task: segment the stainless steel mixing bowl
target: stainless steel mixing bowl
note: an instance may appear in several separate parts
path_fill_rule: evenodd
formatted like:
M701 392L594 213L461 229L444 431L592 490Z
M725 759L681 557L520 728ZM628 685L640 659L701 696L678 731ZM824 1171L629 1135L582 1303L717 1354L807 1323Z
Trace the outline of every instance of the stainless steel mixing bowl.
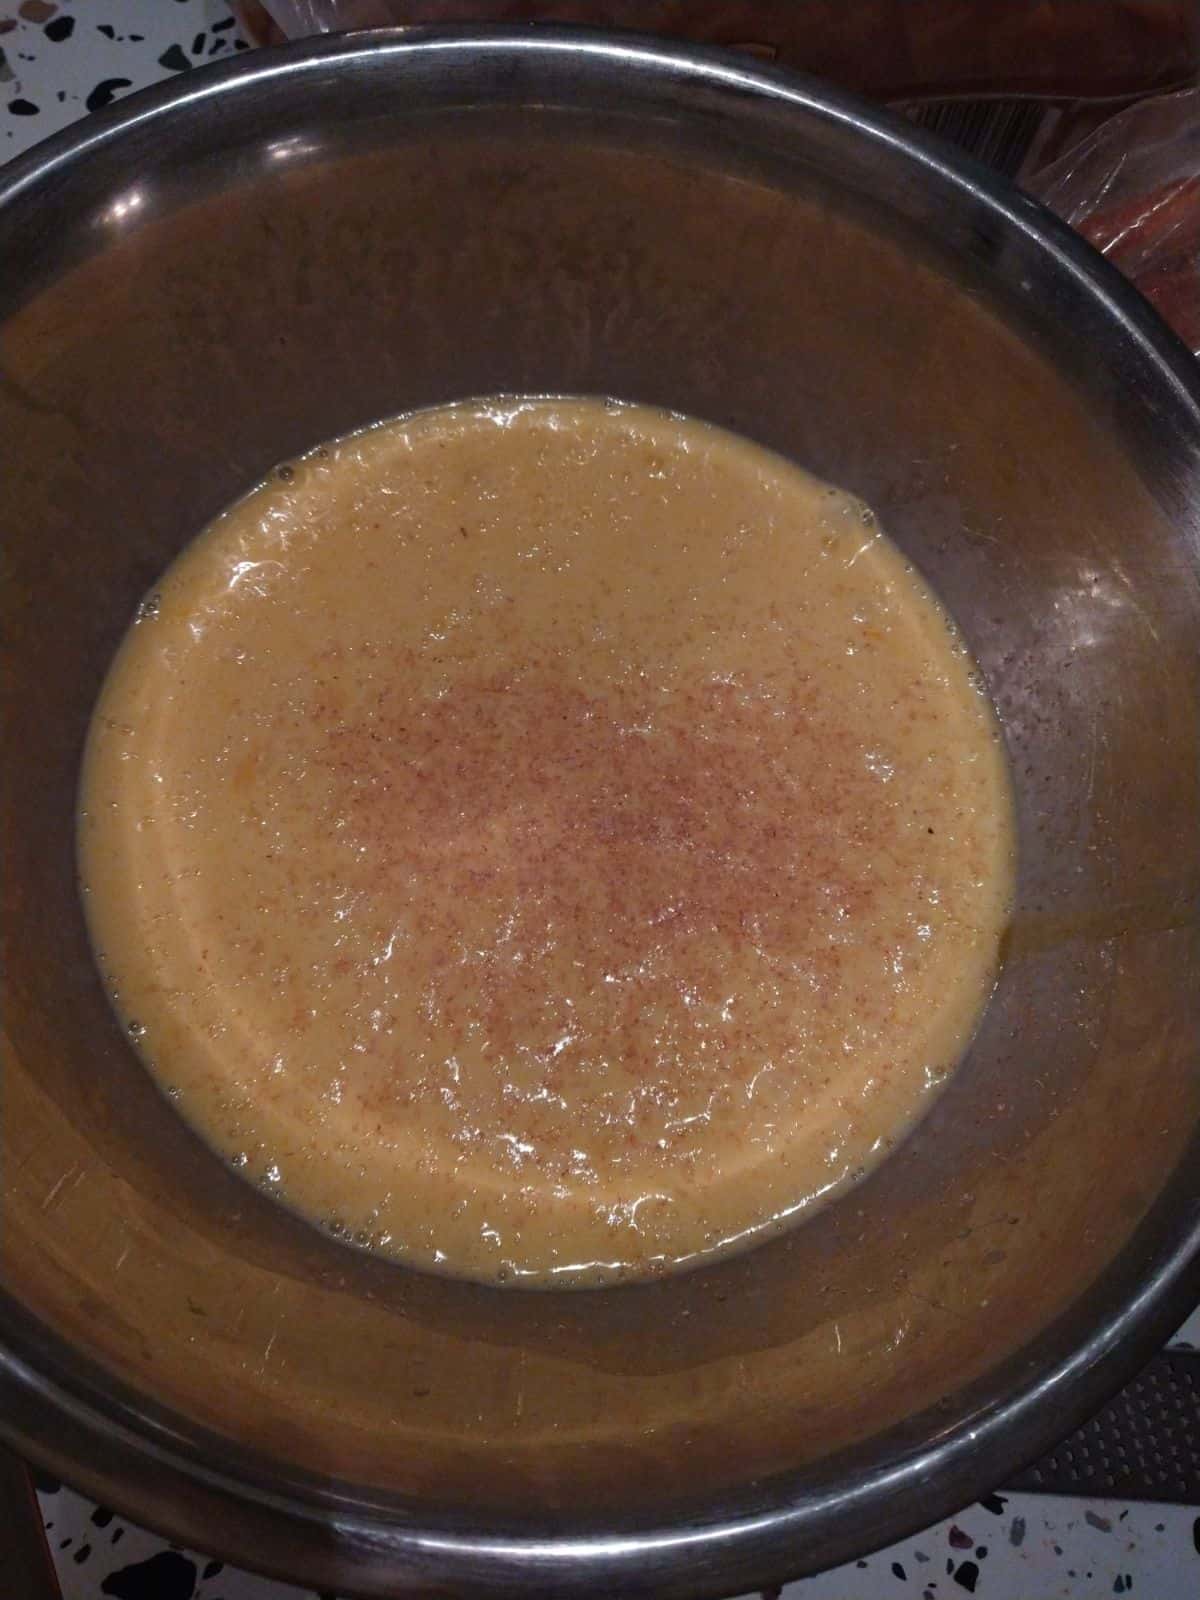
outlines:
M1129 287L1036 206L913 132L802 80L725 58L589 34L386 35L307 45L188 75L42 146L0 183L0 492L6 565L5 1006L0 1432L48 1468L184 1541L327 1588L382 1594L720 1595L859 1554L966 1501L1065 1433L1153 1348L1200 1290L1198 721L1200 390L1192 362ZM760 440L870 501L960 619L1002 716L1019 796L1019 900L998 992L963 1068L915 1135L865 1183L784 1239L674 1282L581 1295L518 1295L434 1279L355 1253L300 1223L218 1164L151 1086L119 1031L93 968L76 895L71 828L81 741L102 674L140 596L188 537L278 460L385 414L494 390L595 392L682 409Z

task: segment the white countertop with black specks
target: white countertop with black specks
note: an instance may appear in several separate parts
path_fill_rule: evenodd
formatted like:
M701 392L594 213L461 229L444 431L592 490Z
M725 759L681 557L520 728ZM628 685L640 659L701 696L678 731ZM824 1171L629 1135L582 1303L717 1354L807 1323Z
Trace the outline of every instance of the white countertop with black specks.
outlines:
M988 1600L1094 1600L1127 1593L1150 1600L1195 1600L1200 1594L1200 1508L1016 1494L996 1495L870 1559L785 1587L782 1600L950 1600L972 1592ZM11 158L95 108L162 78L248 47L224 0L0 0L0 162ZM238 1571L200 1553L178 1550L62 1486L42 1480L39 1499L66 1600L300 1600L313 1594ZM1180 1332L1179 1341L1200 1347L1200 1310Z

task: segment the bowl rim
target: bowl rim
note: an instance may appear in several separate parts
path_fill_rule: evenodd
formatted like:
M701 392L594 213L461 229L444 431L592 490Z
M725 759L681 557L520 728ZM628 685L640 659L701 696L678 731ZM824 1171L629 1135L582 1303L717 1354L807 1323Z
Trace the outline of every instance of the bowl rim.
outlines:
M54 1336L0 1290L0 1434L42 1468L191 1547L209 1548L244 1566L321 1586L377 1595L430 1591L492 1596L652 1594L698 1598L763 1586L832 1566L911 1534L995 1486L1082 1423L1152 1356L1200 1297L1200 1184L1182 1182L1200 1162L1186 1156L1153 1210L1167 1236L1137 1293L1113 1309L1103 1292L1116 1263L1054 1324L974 1387L954 1416L927 1413L908 1428L875 1437L895 1440L891 1460L864 1471L846 1451L818 1475L793 1474L759 1484L723 1514L616 1529L480 1528L459 1514L419 1523L398 1504L358 1498L275 1471L269 1481L205 1463L203 1433L115 1386L97 1368L67 1375ZM322 37L240 55L145 89L51 137L0 172L0 214L47 196L60 176L143 127L231 93L371 59L375 71L397 73L429 54L520 56L525 64L607 65L704 91L744 115L747 105L823 120L887 149L1021 233L1109 316L1186 416L1200 458L1200 366L1132 285L1059 218L978 163L889 113L801 74L718 50L634 34L545 25L417 27ZM1084 1338L1062 1332L1093 1300L1097 1308ZM1159 1216L1175 1189L1180 1191L1169 1228ZM1145 1223L1117 1256L1118 1263L1139 1247Z

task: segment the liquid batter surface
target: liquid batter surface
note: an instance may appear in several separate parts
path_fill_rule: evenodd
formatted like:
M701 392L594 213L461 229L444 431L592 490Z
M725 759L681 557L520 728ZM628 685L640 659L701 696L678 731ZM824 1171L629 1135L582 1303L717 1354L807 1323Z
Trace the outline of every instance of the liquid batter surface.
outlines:
M572 1285L653 1274L749 1242L847 1184L900 1136L964 1049L993 983L1013 870L1011 800L997 729L949 620L864 507L755 446L697 422L595 400L468 403L391 422L312 453L238 504L181 554L131 629L100 696L85 761L79 836L85 901L101 967L148 1065L215 1149L313 1220L411 1263L495 1282Z

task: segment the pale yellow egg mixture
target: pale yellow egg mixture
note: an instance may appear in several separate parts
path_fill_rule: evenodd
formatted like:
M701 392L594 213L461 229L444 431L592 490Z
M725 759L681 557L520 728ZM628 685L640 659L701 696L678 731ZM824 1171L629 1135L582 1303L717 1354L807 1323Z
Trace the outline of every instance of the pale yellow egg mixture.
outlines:
M494 1282L574 1286L648 1275L746 1244L836 1192L902 1135L963 1051L994 983L1013 874L1012 798L996 724L963 645L938 603L861 504L743 439L661 412L589 399L468 402L386 423L313 452L236 505L183 551L128 633L99 699L84 767L79 838L86 906L100 964L149 1067L213 1147L304 1214L412 1264Z

